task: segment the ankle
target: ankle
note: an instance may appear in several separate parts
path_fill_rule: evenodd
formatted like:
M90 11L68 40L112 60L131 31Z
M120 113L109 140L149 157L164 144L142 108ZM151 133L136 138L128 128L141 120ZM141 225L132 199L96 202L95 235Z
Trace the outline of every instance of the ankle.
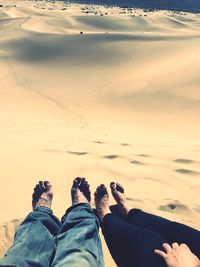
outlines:
M51 208L52 200L51 198L44 196L46 197L43 197L41 196L36 204L36 208L41 206L45 206L46 207Z
M103 210L98 212L98 216L101 223L103 223L104 217L109 214L111 213L109 209L107 210Z

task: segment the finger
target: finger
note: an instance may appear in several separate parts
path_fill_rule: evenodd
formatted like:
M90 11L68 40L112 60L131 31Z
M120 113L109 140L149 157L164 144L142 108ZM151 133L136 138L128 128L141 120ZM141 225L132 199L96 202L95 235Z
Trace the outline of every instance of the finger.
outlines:
M167 253L171 252L172 249L170 245L166 243L165 244L164 242L163 247L166 252Z
M168 255L164 252L160 250L156 249L155 250L154 252L156 252L154 253L160 256L165 259L167 256Z
M190 248L184 243L180 244L180 247L183 248L184 248L190 251Z
M175 250L177 250L179 248L179 244L175 242L172 244L172 248Z

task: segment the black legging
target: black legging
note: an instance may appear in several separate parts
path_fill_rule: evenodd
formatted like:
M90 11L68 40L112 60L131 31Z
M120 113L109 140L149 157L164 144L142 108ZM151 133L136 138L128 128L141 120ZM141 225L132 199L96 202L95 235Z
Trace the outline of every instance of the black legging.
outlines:
M114 214L109 214L104 217L102 226L103 234L105 238L108 247L112 256L116 263L120 267L166 267L164 261L158 256L154 253L154 248L162 249L162 244L167 241L159 234L151 230L129 224L128 222L123 221Z
M193 253L199 258L200 258L200 231L197 230L183 224L171 221L163 218L159 216L153 215L142 211L138 209L133 209L129 212L128 216L127 221L133 225L150 229L160 234L165 239L166 239L169 244L171 244L174 242L180 243L184 243L188 245Z
M200 258L200 232L192 228L182 224L170 221L161 217L146 213L137 209L132 209L129 213L126 222L113 214L109 214L105 216L102 226L103 233L110 252L117 265L121 267L165 267L166 265L162 259L154 253L154 249L162 249L162 244L166 242L170 244L174 242L182 243L186 243L195 254Z

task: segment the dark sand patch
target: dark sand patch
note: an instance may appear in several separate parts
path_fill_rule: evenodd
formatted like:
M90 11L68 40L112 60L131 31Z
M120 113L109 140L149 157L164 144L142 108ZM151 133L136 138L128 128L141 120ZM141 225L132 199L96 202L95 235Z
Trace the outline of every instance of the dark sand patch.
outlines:
M85 155L89 153L87 152L81 152L71 151L67 151L67 153L81 156L81 155Z
M108 156L104 156L104 158L112 160L113 159L115 159L119 157L118 155L106 155Z
M183 174L199 175L198 174L200 173L189 169L180 168L182 169L177 169L173 171Z
M174 162L186 164L193 163L194 161L190 159L184 159L181 158L174 160Z

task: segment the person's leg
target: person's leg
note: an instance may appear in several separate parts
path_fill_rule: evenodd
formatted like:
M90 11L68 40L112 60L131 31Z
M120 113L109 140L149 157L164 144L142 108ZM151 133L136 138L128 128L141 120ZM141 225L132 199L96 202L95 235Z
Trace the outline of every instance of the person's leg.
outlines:
M196 254L200 259L200 231L199 231L188 226L180 223L171 221L161 217L147 213L137 209L133 209L131 210L130 210L128 215L127 220L132 224L151 229L157 232L165 237L167 241L171 244L175 242L180 243L184 243L188 245L194 254Z
M107 244L113 258L118 266L123 267L146 267L150 266L155 267L162 267L166 266L163 260L154 253L155 248L162 248L162 244L167 241L161 236L153 231L135 226L123 221L114 215L109 211L109 198L107 190L104 185L97 188L95 195L95 201L97 210L102 226L103 233Z
M128 206L124 192L123 188L120 184L111 183L111 190L114 197L117 203L118 212L130 223L136 226L147 228L157 232L161 235L171 244L175 242L181 243L185 243L189 246L193 253L200 257L200 245L199 247L200 239L200 231L194 229L183 224L171 221L156 215L150 214L142 211L138 209L132 209Z
M72 188L72 206L66 212L66 213L62 219L62 227L60 232L58 236L58 243L55 256L53 262L51 266L58 267L64 266L83 267L104 267L103 255L100 237L99 236L99 222L90 205L90 192L88 183L86 182L84 178L75 178Z
M53 196L51 187L50 183L45 182L45 184L40 182L36 187L33 196L33 211L26 218L19 227L15 235L14 242L13 246L9 249L4 258L0 259L0 266L19 267L45 267L49 266L52 258L52 254L55 248L54 235L55 237L60 229L60 222L53 214L51 207L52 196Z

